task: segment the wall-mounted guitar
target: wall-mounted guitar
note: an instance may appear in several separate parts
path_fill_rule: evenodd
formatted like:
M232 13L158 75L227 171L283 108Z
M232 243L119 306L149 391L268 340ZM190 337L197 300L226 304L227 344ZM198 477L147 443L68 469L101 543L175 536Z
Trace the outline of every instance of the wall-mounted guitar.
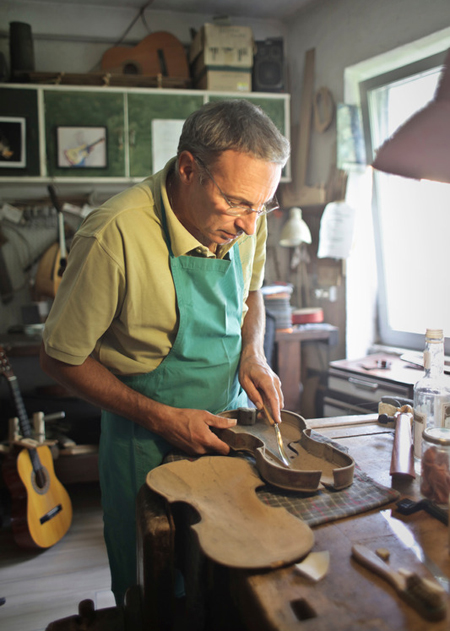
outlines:
M42 256L36 273L35 284L35 293L36 297L47 297L54 298L58 289L67 264L67 250L65 237L64 220L63 211L52 185L48 185L48 189L51 200L58 214L58 228L59 240L50 246Z
M51 451L46 444L33 447L14 449L4 460L2 468L5 482L12 496L11 520L14 539L21 548L49 548L58 542L68 532L72 519L72 507L69 495L55 475ZM19 422L20 431L23 438L28 439L34 437L19 388L17 379L12 370L4 350L0 345L0 374L6 377L13 397Z
M175 36L168 32L160 31L147 36L133 48L124 46L116 46L107 50L102 57L101 64L101 69L114 73L122 74L155 76L160 75L171 78L190 79L189 69L186 52L184 46Z

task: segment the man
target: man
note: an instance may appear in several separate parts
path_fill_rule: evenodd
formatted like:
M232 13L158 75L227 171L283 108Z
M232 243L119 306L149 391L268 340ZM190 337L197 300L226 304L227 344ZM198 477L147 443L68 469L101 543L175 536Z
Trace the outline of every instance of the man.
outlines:
M135 498L149 470L161 463L166 453L174 446L190 454L229 453L229 447L209 428L223 428L236 423L216 415L222 411L248 405L248 398L260 409L265 401L279 423L283 398L279 381L266 362L263 351L264 305L259 291L263 280L267 226L265 214L277 206L275 194L289 151L289 143L260 109L242 99L207 104L186 119L175 158L159 173L115 197L88 216L73 240L66 271L45 327L41 357L42 368L71 391L103 409L99 461L106 541L112 576L112 588L118 603L122 603L126 589L136 582L135 525Z

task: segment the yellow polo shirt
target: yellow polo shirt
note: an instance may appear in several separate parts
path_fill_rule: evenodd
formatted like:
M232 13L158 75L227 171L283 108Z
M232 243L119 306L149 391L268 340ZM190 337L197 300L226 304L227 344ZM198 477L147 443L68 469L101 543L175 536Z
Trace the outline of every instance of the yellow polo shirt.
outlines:
M73 239L66 269L44 329L43 338L47 354L56 359L74 365L81 365L90 354L116 374L126 375L147 373L155 369L168 354L176 337L178 327L176 295L169 263L169 256L161 220L161 195L165 208L173 255L215 256L183 227L170 207L165 186L167 174L174 164L172 159L162 171L112 198L86 218ZM263 282L267 228L266 217L258 219L254 236L242 235L238 240L244 279L244 302L250 292L259 289ZM234 242L218 249L217 256L223 258Z

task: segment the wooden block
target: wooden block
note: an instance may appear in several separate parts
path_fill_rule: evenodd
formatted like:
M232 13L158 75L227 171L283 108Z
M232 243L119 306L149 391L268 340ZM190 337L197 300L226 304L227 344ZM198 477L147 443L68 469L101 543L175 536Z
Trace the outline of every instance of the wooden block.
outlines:
M150 628L155 630L172 628L174 613L174 562L175 546L174 541L175 531L170 513L166 508L166 503L162 497L152 492L147 485L143 485L139 492L137 500L137 541L138 581L142 596L144 628Z

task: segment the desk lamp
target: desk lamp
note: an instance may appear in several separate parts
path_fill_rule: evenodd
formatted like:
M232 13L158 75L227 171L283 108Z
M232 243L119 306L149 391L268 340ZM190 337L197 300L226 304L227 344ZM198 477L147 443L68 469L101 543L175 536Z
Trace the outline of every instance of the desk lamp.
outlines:
M311 234L309 229L302 217L302 210L297 207L292 207L289 212L290 217L283 227L281 233L279 242L282 247L298 247L303 243L311 244L312 240Z
M450 49L444 63L444 71L434 97L431 102L402 125L379 149L372 166L377 169L389 173L416 179L425 179L450 183Z
M302 294L301 288L304 287L305 291L304 301L308 307L309 285L307 275L306 264L309 260L308 255L302 247L303 244L311 244L312 240L311 233L306 223L302 218L302 210L298 207L292 207L289 212L289 218L283 227L281 233L279 243L282 247L287 247L294 248L290 261L290 272L298 271L298 281L296 285L297 301L300 302L300 297Z

